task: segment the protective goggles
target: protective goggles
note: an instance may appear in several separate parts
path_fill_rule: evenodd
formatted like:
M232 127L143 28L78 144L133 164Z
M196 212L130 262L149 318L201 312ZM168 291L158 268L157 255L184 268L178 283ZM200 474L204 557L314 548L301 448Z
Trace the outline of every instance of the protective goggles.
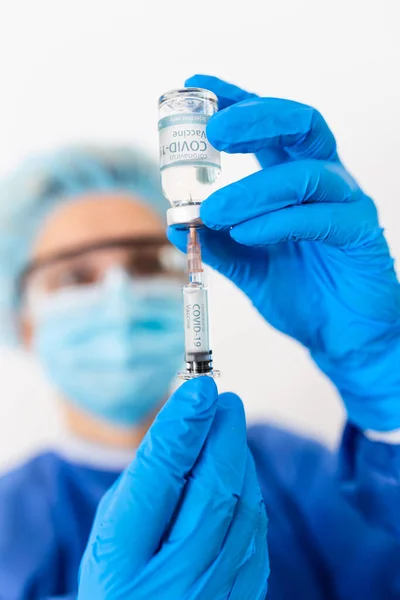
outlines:
M24 297L27 292L40 293L50 295L64 289L91 285L101 282L111 267L117 267L121 268L134 279L143 279L162 277L166 277L182 282L184 277L185 267L185 256L168 243L164 237L138 237L130 238L109 239L77 247L40 259L31 262L21 274L18 285L20 294Z

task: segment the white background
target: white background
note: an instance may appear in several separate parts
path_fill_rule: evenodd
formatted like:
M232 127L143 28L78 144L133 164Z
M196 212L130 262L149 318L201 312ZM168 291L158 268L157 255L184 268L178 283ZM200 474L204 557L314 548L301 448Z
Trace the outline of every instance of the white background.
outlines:
M342 158L367 191L377 200L394 256L400 256L399 159L400 116L398 0L260 0L203 2L118 0L50 0L2 1L0 12L0 172L8 171L29 153L74 141L139 141L157 156L157 98L163 91L183 85L184 78L196 72L212 73L261 94L295 99L318 107L336 134ZM338 437L342 416L341 404L330 384L316 370L304 350L271 329L253 312L246 298L217 276L212 277L212 324L216 362L225 374L220 386L239 392L245 401L249 420L266 417L312 434L333 445ZM27 357L0 350L0 467L5 467L58 437L60 428L54 401L35 366ZM256 168L251 157L225 158L224 177L226 183Z

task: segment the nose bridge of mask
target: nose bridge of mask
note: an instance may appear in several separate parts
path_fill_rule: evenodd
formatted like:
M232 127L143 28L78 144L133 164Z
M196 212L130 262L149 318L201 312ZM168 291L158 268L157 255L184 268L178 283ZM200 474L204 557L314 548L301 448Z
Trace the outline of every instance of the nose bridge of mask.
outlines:
M160 276L156 277L136 278L131 275L121 266L112 266L106 272L99 286L103 289L107 296L119 300L124 297L128 299L132 297L143 300L148 300L151 298L158 298L169 299L175 301L181 299L181 289L177 282L166 277Z
M104 297L107 298L106 307L108 314L122 316L132 312L134 301L137 296L134 292L135 283L133 279L122 266L113 266L106 272L100 285L102 289Z
M105 274L101 283L102 310L105 318L113 322L136 323L151 329L160 327L160 323L167 324L177 323L182 313L181 304L181 291L179 286L174 282L164 278L147 278L143 280L134 278L121 267L117 266L109 269Z
M106 290L107 290L111 293L114 291L119 290L125 288L127 284L132 285L133 283L131 277L122 266L114 265L107 270L104 275L102 282L102 284Z

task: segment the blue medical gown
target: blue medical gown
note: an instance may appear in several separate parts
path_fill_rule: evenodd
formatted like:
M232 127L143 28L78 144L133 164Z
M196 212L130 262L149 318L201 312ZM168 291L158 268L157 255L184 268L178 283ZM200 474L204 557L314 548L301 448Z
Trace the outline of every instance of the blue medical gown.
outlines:
M268 600L325 600L336 599L389 600L400 597L400 447L370 441L350 425L346 427L340 450L332 454L317 443L273 427L259 424L249 430L249 444L253 453L269 517L269 547L271 566ZM45 453L0 479L0 600L43 600L51 598L73 598L76 593L78 568L98 502L119 473L92 469L71 463L53 453Z

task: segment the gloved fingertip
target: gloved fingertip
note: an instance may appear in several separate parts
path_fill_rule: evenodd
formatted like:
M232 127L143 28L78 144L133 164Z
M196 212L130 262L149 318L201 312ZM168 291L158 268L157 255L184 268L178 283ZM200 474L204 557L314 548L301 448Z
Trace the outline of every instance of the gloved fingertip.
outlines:
M230 152L229 151L231 144L225 140L225 131L226 115L225 111L230 109L226 107L226 109L216 113L211 117L207 124L206 130L207 138L213 147L220 151Z
M213 78L212 77L205 74L197 73L196 73L185 80L185 84L184 82L185 87L203 87L204 83L208 80Z
M187 246L187 231L179 230L174 227L168 227L167 232L167 237L170 242L180 250L183 252L186 252Z
M228 205L229 201L228 194L226 193L224 187L210 195L207 199L202 202L200 209L200 217L205 226L214 230L222 230L228 226L224 221L226 217Z
M236 394L232 392L224 392L219 395L218 400L218 407L223 408L231 409L235 409L244 413L244 408L243 403L240 397Z
M254 237L254 232L252 232L252 229L247 226L247 223L243 223L231 228L229 233L232 239L239 244L246 246L255 246L256 244L252 242L252 237ZM265 241L265 245L267 245L268 241Z
M217 411L221 412L222 411L226 414L230 414L232 423L235 423L236 433L237 435L241 429L243 434L242 442L246 443L246 417L243 402L239 396L232 392L226 392L219 395L218 398Z
M190 87L199 87L203 88L213 92L218 95L218 89L223 86L229 86L230 84L216 76L203 73L196 73L188 78L185 82L185 86Z
M205 376L201 377L197 377L182 384L175 393L191 399L193 404L200 404L211 405L218 401L218 388L213 378Z
M208 229L216 231L222 231L226 228L222 225L218 223L216 223L212 220L207 218L203 218L202 216L202 220L204 224Z
M200 207L200 217L205 226L211 229L213 229L216 224L214 222L212 210L212 201L210 204L209 199L203 201Z
M233 228L230 230L230 235L233 240L239 243L243 243L242 238L243 240L242 230L243 229L239 226L235 227L231 227Z

